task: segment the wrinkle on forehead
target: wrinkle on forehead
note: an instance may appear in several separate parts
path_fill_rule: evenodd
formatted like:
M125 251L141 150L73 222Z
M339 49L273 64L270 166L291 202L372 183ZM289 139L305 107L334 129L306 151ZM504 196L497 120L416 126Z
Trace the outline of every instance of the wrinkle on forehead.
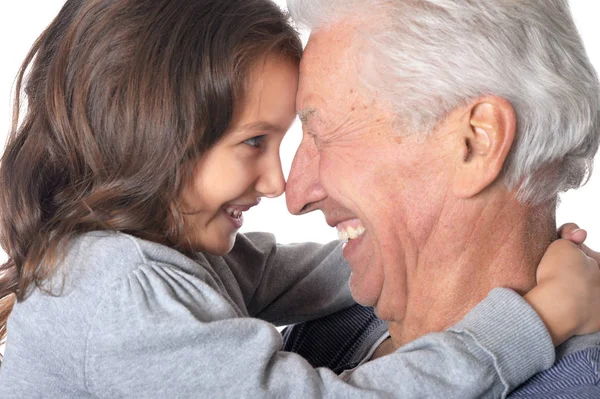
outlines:
M297 99L298 113L301 121L310 134L317 137L321 145L352 146L369 139L365 133L375 134L379 131L388 131L393 119L392 113L360 81L358 73L358 52L362 46L357 40L354 24L339 24L313 33L306 48L301 64L300 88Z

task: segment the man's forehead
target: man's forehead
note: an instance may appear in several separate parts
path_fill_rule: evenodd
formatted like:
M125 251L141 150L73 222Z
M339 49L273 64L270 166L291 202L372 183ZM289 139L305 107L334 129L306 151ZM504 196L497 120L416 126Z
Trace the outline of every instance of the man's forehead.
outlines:
M347 94L356 83L356 59L352 41L346 37L340 38L338 29L328 29L326 30L319 30L311 34L300 65L300 78L297 99L297 110L301 121L313 120L321 117L320 112L322 107L336 106L332 103L346 100Z
M315 58L337 58L348 53L350 49L354 48L356 42L355 31L349 24L337 24L327 28L322 28L312 31L308 40L303 57L303 61L306 60L313 62Z

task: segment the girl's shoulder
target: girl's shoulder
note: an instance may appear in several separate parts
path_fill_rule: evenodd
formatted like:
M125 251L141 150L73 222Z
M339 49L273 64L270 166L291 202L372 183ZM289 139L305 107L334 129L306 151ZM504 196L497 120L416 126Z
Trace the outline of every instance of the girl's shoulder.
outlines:
M217 302L229 294L223 286L221 275L213 270L220 268L207 262L205 258L192 259L169 247L122 233L113 231L94 231L82 234L71 240L58 265L57 271L41 286L36 288L24 302L22 308L37 305L47 309L55 306L56 313L80 314L85 320L96 313L99 305L104 302L122 302L122 306L127 303L139 303L150 300L164 303L159 306L169 306L188 294L195 298L201 308L201 292L211 292L209 302ZM176 293L181 291L187 294L174 297L167 293Z
M91 264L100 264L105 273L109 274L113 271L118 274L126 273L142 265L161 264L166 266L197 267L198 259L192 259L174 249L164 245L139 238L125 233L114 231L92 231L78 236L72 240L66 252L65 261L69 263L75 261L78 265Z
M192 259L170 247L119 232L113 231L92 231L78 236L72 239L61 258L55 275L47 281L46 287L48 291L64 293L72 289L79 290L89 287L110 287L116 280L125 279L142 269L159 271L165 269L175 271L182 275L192 275L201 278L208 273L212 266L202 257Z

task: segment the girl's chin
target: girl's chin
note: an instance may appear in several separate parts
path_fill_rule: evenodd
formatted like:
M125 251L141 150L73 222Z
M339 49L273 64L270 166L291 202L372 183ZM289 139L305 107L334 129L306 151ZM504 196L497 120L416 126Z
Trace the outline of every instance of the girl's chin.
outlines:
M233 249L235 242L237 233L233 233L228 237L223 237L223 239L218 242L213 243L203 246L200 252L204 252L214 256L223 256L229 253Z

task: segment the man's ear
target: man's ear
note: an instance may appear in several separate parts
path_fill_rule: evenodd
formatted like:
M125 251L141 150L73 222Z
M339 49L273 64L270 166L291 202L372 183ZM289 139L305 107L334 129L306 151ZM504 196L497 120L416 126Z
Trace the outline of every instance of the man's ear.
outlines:
M466 113L461 119L457 137L456 170L453 185L454 194L460 198L469 198L478 194L495 181L500 173L514 140L516 127L516 116L512 105L507 101L499 97L487 96L478 99L469 105Z

